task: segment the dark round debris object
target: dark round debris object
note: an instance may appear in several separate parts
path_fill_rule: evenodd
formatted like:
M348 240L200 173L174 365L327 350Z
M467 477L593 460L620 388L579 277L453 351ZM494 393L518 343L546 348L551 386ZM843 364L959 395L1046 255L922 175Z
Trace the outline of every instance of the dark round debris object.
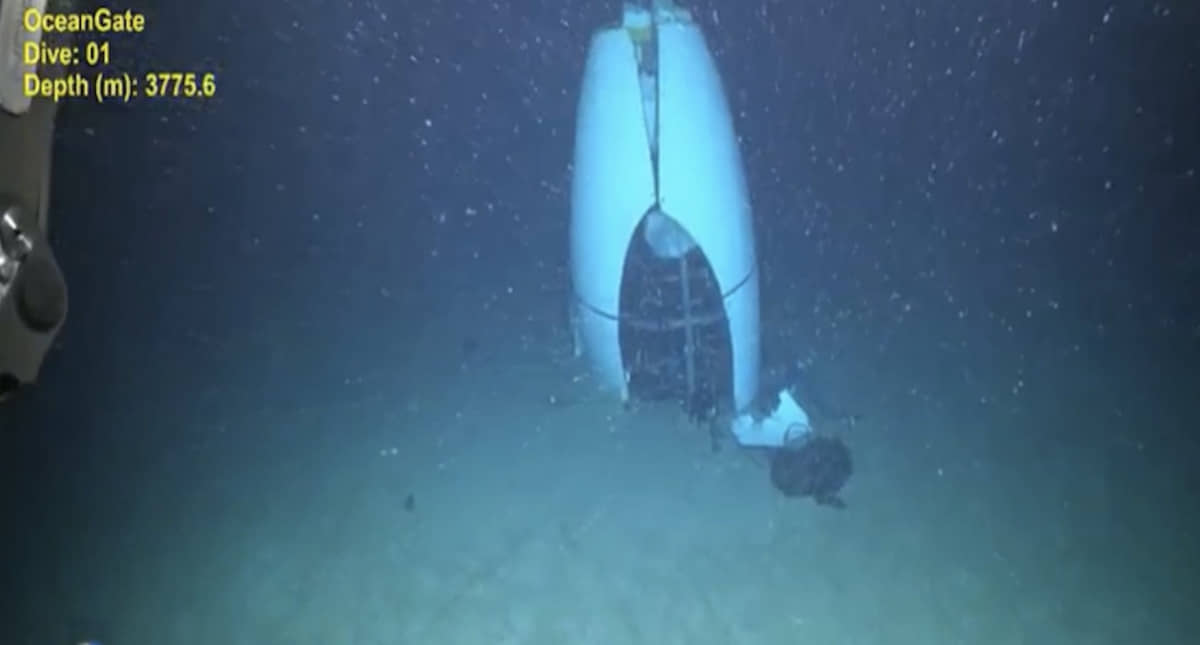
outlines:
M838 437L812 436L796 446L778 450L771 456L770 473L773 486L787 497L811 497L820 505L829 506L840 509L845 508L845 503L839 496L840 491L853 473L852 457L848 448Z
M58 326L66 316L67 308L67 295L65 282L58 268L53 261L40 255L32 255L27 258L16 281L17 311L23 323L35 332L46 333Z

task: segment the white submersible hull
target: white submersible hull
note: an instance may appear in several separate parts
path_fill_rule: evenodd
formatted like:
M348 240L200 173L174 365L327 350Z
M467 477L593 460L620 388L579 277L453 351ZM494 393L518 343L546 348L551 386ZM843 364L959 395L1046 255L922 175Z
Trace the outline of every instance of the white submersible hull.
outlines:
M759 363L759 287L749 198L730 113L716 68L700 29L687 12L660 1L653 9L627 7L622 24L596 32L591 42L577 115L571 225L572 317L579 349L589 360L601 383L625 399L639 396L639 376L646 392L673 390L697 413L709 405L732 411L745 409L757 394ZM672 387L670 374L680 381Z

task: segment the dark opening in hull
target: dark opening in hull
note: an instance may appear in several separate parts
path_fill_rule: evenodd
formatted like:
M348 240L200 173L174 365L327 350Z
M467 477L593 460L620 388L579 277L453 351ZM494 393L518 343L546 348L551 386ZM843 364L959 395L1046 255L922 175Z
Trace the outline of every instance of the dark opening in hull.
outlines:
M626 256L620 298L619 340L631 398L649 401L678 400L693 421L705 421L732 407L732 360L729 327L718 283L710 265L699 247L694 247L677 257L664 257L654 252L643 233L647 222L644 218L634 236Z

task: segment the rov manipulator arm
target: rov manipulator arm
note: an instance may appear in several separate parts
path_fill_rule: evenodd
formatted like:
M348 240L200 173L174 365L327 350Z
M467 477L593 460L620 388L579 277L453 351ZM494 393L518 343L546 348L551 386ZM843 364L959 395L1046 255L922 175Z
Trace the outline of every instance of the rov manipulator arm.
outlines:
M47 237L52 138L57 105L46 99L29 99L22 86L31 74L52 75L62 70L42 70L23 61L23 51L27 42L41 43L41 30L27 30L21 23L22 13L31 7L45 11L46 0L0 0L0 182L0 401L20 386L34 381L67 313L67 291L65 281Z

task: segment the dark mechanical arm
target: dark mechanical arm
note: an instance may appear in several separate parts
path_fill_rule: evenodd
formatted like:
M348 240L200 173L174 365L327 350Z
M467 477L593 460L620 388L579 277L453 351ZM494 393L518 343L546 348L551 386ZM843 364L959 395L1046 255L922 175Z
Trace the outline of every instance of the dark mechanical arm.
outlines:
M22 61L23 44L30 40L39 41L42 34L29 32L21 26L21 12L31 6L45 6L44 0L0 0L0 179L0 397L5 397L18 387L36 379L44 359L65 319L67 310L67 290L62 273L47 239L49 228L48 213L52 138L57 105L45 99L29 99L23 92L24 75L36 70Z

